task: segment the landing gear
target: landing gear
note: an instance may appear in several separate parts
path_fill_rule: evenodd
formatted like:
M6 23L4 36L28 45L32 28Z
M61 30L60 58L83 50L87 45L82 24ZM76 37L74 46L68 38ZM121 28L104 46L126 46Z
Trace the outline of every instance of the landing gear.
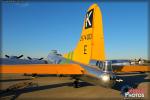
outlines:
M73 84L73 85L75 88L79 88L80 87L79 82L79 81L80 80L76 79Z
M32 79L36 78L37 76L37 74L35 73L33 74L32 75Z

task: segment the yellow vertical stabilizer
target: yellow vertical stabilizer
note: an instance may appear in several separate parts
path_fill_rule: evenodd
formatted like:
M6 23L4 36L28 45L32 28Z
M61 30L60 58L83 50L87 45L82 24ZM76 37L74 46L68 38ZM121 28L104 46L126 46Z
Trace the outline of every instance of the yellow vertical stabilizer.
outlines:
M105 56L104 43L103 26L102 21L102 15L100 9L97 4L93 4L88 10L85 17L84 22L80 39L75 49L71 53L65 54L64 53L64 57L72 60L78 62L82 63L87 64L89 63L90 59L99 60L105 60Z

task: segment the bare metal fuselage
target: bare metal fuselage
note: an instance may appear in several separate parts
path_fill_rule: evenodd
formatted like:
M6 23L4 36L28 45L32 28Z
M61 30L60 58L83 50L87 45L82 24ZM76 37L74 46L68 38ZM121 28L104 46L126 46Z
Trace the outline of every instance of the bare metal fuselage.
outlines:
M98 66L94 66L86 65L72 61L70 61L68 62L68 60L62 57L61 56L53 55L49 55L48 58L50 61L51 62L55 63L56 64L63 62L65 62L65 60L67 60L67 63L70 63L79 64L85 71L85 73L83 75L75 77L78 79L92 84L106 87L112 87L116 82L116 76L111 72L113 71L108 71L100 69Z

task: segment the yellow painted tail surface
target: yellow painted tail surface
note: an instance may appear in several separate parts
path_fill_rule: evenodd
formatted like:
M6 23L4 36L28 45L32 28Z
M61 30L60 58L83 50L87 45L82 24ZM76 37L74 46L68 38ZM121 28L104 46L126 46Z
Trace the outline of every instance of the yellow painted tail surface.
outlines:
M88 64L91 59L96 60L105 60L105 56L104 43L103 26L102 21L102 15L100 9L97 4L93 4L88 10L85 17L81 35L80 39L75 49L71 52L67 54L64 54L64 57L74 61L86 64Z

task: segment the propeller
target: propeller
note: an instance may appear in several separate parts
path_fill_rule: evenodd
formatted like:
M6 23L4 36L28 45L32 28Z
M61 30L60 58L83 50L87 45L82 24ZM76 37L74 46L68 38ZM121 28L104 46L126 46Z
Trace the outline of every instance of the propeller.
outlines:
M44 58L41 58L37 60L42 60Z
M38 58L40 59L34 58L32 58L28 56L27 58L30 60L41 60L45 58Z
M5 55L5 57L9 58L11 56Z
M22 55L18 56L17 59L18 59L24 56Z
M28 56L27 58L30 60L32 60L32 58Z

